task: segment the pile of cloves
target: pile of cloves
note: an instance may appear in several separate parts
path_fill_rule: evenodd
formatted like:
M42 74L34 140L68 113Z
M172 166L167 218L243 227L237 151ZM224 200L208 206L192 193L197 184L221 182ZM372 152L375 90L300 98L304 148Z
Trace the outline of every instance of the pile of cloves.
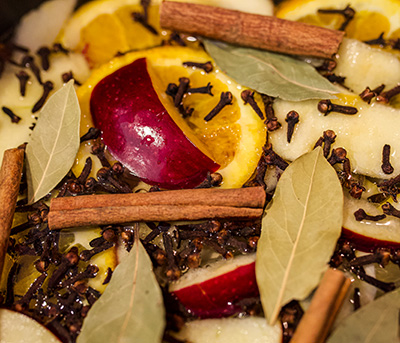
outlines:
M253 252L256 250L257 244L261 231L261 222L220 222L215 220L211 220L204 223L198 224L180 225L172 227L170 224L161 222L157 225L154 223L146 223L151 231L142 241L145 247L152 259L155 266L163 269L163 274L171 281L179 278L183 272L190 268L196 268L200 266L201 262L202 250L207 249L213 251L225 258L231 258L235 255ZM155 243L158 237L162 238L163 245L160 245Z

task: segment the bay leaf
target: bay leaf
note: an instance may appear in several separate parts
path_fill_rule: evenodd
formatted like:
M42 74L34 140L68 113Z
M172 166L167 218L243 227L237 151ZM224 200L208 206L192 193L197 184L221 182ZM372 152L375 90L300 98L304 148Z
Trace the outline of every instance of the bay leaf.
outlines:
M27 144L26 153L28 192L28 199L29 203L35 202L50 192L62 179L67 174L75 160L76 155L78 151L80 142L79 136L80 116L80 108L72 80L52 95L39 113L39 118Z
M262 93L285 100L298 101L310 99L335 98L334 94L338 93L338 89L322 76L310 65L303 61L301 61L289 56L250 48L239 47L225 43L208 40L203 40L207 51L212 57L220 68L224 72L238 83Z
M400 289L397 289L382 296L376 300L360 308L347 318L328 338L327 343L335 343L350 342L365 343L388 342L399 342L399 322L400 300Z
M256 264L256 273L257 283L260 291L262 306L270 324L275 322L282 306L294 299L301 300L305 299L318 284L335 248L336 242L340 235L343 216L343 195L341 185L335 171L323 156L321 148L317 148L295 160L283 173L279 181L270 207L266 209L266 213L262 220L262 229L257 251Z
M165 313L161 291L152 270L152 263L146 251L138 238L138 233L136 229L134 245L129 253L115 269L110 282L103 294L90 310L83 324L82 330L77 340L78 343L111 343L135 342L142 343L161 343L165 325Z

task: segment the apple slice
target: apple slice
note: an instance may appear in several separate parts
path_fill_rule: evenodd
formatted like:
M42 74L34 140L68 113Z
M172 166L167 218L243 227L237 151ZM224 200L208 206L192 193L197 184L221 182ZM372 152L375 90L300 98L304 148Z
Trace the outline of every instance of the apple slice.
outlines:
M177 281L171 284L169 290L191 313L201 318L211 318L227 316L234 314L242 309L234 303L242 299L258 296L258 289L255 276L255 254L242 255L230 260L221 260L202 268L195 269L191 269Z
M179 339L194 343L207 343L211 342L216 343L231 343L235 342L246 343L278 343L282 341L282 331L280 325L272 326L268 325L265 318L257 317L248 317L243 319L235 318L210 319L198 320L186 323L182 330L175 336Z
M367 220L357 221L354 216L354 212L361 208L369 215L376 215L383 214L383 211L376 205L364 199L357 200L346 194L345 193L344 210L344 219L343 224L342 237L351 241L355 248L359 250L368 252L373 250L378 247L384 247L394 249L400 249L400 219L392 216L388 216L384 219L377 222Z
M46 343L61 343L61 341L50 331L45 327L37 322L33 319L21 313L5 309L0 309L0 342L9 343L21 343L25 342Z
M95 87L91 95L90 108L96 126L103 131L102 137L112 155L145 182L169 189L192 188L201 183L206 177L208 172L213 172L220 168L217 164L190 141L168 112L161 102L154 88L152 78L148 70L148 64L146 58L139 58L132 63L117 70L100 81Z

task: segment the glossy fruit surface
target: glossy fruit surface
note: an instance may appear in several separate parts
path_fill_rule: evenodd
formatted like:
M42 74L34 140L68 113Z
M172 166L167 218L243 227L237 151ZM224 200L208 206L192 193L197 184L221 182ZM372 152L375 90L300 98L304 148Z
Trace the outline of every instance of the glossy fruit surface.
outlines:
M182 330L177 335L179 339L186 340L195 343L230 343L234 342L247 343L277 343L282 341L282 333L279 325L271 326L267 324L265 318L257 317L242 318L244 319L232 318L216 319L198 320L186 323Z
M222 167L217 171L224 177L222 187L229 188L241 187L251 176L260 158L266 135L265 125L249 105L245 105L240 96L243 88L218 70L217 66L213 66L214 70L206 74L202 69L182 66L185 61L204 63L212 60L203 50L184 47L161 47L149 50L130 53L114 59L109 63L92 72L91 76L85 84L79 88L77 92L82 111L81 130L81 135L85 134L89 127L93 126L90 113L92 92L96 85L109 75L141 58L146 58L147 70L152 80L148 84L155 90L159 100L177 125L188 139L204 154L208 156ZM183 107L195 108L191 116L183 118L174 105L173 98L165 93L169 83L179 84L180 77L187 77L190 81L190 87L197 88L205 87L209 82L212 86L212 95L187 92L183 98ZM208 122L203 119L219 103L220 93L231 91L233 98L232 105L225 106L217 116ZM90 146L84 143L81 150L78 154L79 160L73 172L79 175L86 157L91 155L84 151L90 151ZM136 96L146 98L146 89L136 90ZM160 124L153 120L152 129L157 131ZM143 130L148 130L151 126L146 120ZM125 92L134 92L125 87L118 96ZM152 155L153 162L157 165L157 155ZM146 149L150 148L146 145L139 145ZM171 144L170 149L178 147ZM104 103L107 99L99 99Z
M22 343L26 342L45 343L61 343L61 341L46 328L34 320L24 314L5 309L0 309L0 341L3 343Z
M141 58L109 75L96 85L93 91L91 99L91 111L96 126L103 131L102 137L104 142L113 156L124 164L137 176L148 183L157 185L164 188L193 188L202 182L209 172L213 172L220 168L217 164L195 147L176 124L160 101L156 92L153 87L151 78L148 72L146 58Z
M228 261L223 260L202 268L191 270L175 283L171 284L170 290L189 311L200 318L212 318L229 316L241 310L239 306L235 304L240 300L253 297L258 296L258 289L255 277L255 254L240 256Z
M368 252L373 251L378 247L382 247L396 250L400 248L400 219L392 216L388 216L384 219L376 222L368 220L357 221L354 216L354 212L361 208L369 215L380 215L384 213L378 204L374 204L363 199L354 199L347 195L345 197L343 229L342 237L350 241L355 248L359 250ZM391 201L397 208L399 206Z
M276 15L281 18L292 20L297 20L315 25L326 27L333 29L339 29L344 22L344 18L341 14L321 13L317 11L320 9L338 9L342 10L349 5L356 11L354 17L347 26L345 31L347 37L359 39L360 41L376 39L383 31L385 38L395 39L399 37L400 31L400 3L395 0L349 0L288 0L281 3L278 7Z

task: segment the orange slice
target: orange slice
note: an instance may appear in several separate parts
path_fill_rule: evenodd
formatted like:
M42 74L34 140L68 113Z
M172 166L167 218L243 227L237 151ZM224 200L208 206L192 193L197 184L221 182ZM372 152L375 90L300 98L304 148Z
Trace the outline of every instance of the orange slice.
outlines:
M264 123L257 115L249 105L245 105L240 96L243 87L218 70L214 63L214 70L207 74L201 69L183 66L183 62L190 61L202 63L212 60L203 50L181 47L162 47L144 51L131 53L114 59L93 72L91 76L83 86L77 90L82 112L81 134L85 133L92 124L89 105L91 92L96 84L107 75L139 58L146 57L155 78L153 84L161 101L177 124L198 148L207 150L209 155L221 166L220 172L224 178L223 187L230 188L240 187L249 179L257 165L262 152L262 147L265 142L266 130ZM179 84L179 77L188 77L192 88L206 86L210 81L214 97L207 94L186 94L183 100L184 107L194 107L192 115L184 119L174 107L172 100L165 92L169 83ZM210 121L205 121L204 118L215 106L219 102L220 94L229 90L233 95L233 104L226 107ZM88 143L82 146L81 151L78 155L78 163L74 170L78 175L82 167L82 163L90 147Z
M355 16L350 22L345 31L347 37L358 39L362 41L376 39L383 31L385 39L396 39L400 37L400 2L393 0L370 0L366 1L362 0L288 0L281 3L281 5L277 8L276 15L281 18L299 21L334 29L339 29L344 20L343 16L339 14L333 14L319 13L317 9L336 9L343 10L348 4L356 11Z

